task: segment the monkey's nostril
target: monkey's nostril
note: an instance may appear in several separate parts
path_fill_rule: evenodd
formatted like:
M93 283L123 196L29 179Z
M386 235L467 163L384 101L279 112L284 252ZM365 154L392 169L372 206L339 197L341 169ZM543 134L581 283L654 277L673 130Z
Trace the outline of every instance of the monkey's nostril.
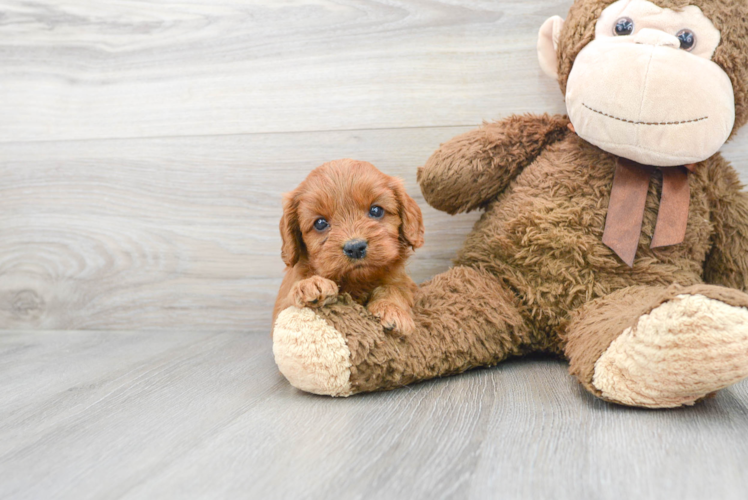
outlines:
M365 257L368 244L363 240L352 240L345 243L343 247L343 253L348 257L355 260L361 259Z

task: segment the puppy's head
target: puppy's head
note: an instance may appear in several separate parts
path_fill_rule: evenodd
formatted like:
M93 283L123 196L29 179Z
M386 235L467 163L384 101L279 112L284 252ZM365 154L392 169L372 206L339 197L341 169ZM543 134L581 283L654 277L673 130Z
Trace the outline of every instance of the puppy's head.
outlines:
M362 280L381 273L388 267L408 257L411 248L422 247L424 230L421 211L415 202L405 191L402 181L382 173L369 163L347 159L326 163L312 171L296 190L284 196L284 215L279 226L283 240L282 257L287 266L292 266L304 258L314 273L332 280L347 277Z

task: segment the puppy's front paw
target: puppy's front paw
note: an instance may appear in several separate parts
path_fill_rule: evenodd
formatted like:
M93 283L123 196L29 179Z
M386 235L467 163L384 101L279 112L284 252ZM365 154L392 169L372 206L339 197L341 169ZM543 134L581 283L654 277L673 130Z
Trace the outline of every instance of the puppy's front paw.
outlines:
M405 309L391 302L382 300L371 303L366 307L373 315L379 318L385 330L404 335L408 335L415 330L415 324L409 309Z
M308 307L320 307L334 302L338 294L339 289L335 282L319 276L312 276L314 277L302 280L294 284L290 292L294 305L299 308Z

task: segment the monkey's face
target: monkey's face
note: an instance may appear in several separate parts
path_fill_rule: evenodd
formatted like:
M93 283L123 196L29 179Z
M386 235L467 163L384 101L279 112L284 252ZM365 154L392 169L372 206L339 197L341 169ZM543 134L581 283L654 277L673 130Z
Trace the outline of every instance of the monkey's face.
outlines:
M604 150L644 164L670 166L699 162L715 154L731 134L735 121L734 91L728 75L711 59L720 41L720 33L698 7L690 6L678 11L661 8L647 0L620 0L603 11L596 25L595 38L576 57L567 82L566 103L569 116L579 136Z

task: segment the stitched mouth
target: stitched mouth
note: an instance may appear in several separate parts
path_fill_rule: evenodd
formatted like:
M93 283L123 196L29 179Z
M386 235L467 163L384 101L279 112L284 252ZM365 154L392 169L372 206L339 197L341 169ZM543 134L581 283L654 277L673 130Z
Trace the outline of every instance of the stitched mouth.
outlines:
M636 125L657 126L676 125L700 122L708 119L708 116L690 120L679 121L665 122L651 122L635 121L622 118L614 116L592 108L587 105L583 103L584 107L593 112L609 118L628 123Z

